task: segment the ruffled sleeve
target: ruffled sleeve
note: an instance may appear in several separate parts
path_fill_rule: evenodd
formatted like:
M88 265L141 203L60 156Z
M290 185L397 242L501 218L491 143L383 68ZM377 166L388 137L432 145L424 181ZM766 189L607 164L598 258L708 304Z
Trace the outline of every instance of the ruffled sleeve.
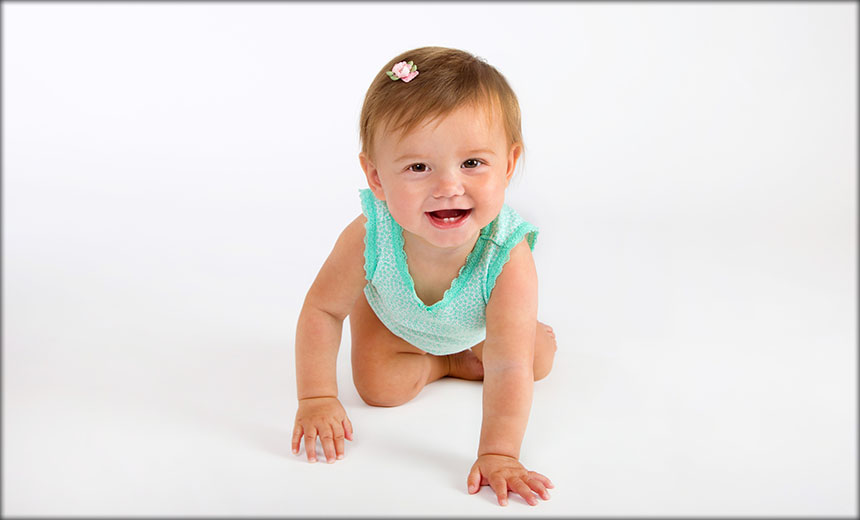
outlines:
M493 244L491 255L488 264L484 295L485 301L489 302L490 295L503 268L510 258L510 251L525 238L531 250L534 250L539 230L536 226L526 221L510 207L505 205L496 220L489 226L486 238Z

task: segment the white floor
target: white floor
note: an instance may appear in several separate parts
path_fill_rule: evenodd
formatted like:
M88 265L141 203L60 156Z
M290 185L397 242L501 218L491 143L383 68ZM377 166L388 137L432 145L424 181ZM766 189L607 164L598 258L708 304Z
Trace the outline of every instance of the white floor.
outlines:
M569 516L857 516L857 320L856 5L566 4L471 6L303 4L71 4L3 3L3 514L8 516L93 515L449 516L530 515ZM560 347L552 374L537 384L521 461L555 481L551 499L532 508L516 497L502 509L487 486L471 497L464 484L477 449L481 412L481 383L442 379L399 408L371 408L360 401L351 382L347 325L338 365L340 395L356 430L342 462L309 464L289 451L295 408L294 327L305 293L339 232L359 212L355 124L369 77L392 52L433 42L475 50L503 69L517 89L523 109L528 165L508 190L508 202L542 230L535 250L540 282L539 318L555 327ZM383 28L417 17L434 29L434 36L371 34L351 21L371 17ZM484 32L463 31L462 17L475 19L520 38L486 38ZM306 78L336 55L337 82ZM532 81L534 70L559 70L550 80Z
M186 293L188 278L138 275L115 280L43 257L23 264L12 254L5 266L3 434L4 513L10 515L269 515L314 514L494 515L498 508L488 487L476 497L466 494L465 480L476 450L480 423L481 384L446 378L429 386L412 402L397 408L371 408L360 401L352 385L346 332L339 362L340 393L356 431L343 462L311 465L290 453L289 440L295 408L292 335L300 292L280 293L252 273L237 273L247 289L234 279ZM828 264L820 255L785 255L781 263L762 254L707 264L713 250L688 264L664 270L667 294L651 295L631 279L646 279L647 255L672 249L647 235L636 238L653 246L631 252L646 262L627 265L628 289L595 268L604 255L594 247L577 261L591 275L571 275L568 299L559 297L564 287L545 289L542 318L556 326L561 348L552 374L536 384L532 413L522 451L523 463L553 479L552 500L539 504L530 515L849 515L856 506L856 353L850 314L854 284L848 264ZM545 253L541 256L546 279L565 270ZM529 506L514 498L507 509L521 513ZM672 306L656 309L649 301L672 300ZM583 244L600 245L583 234Z

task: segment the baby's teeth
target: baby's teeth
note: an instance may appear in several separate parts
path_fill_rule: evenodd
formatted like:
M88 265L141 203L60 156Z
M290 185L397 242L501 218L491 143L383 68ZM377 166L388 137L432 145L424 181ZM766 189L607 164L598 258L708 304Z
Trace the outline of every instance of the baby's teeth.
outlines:
M442 222L443 223L452 223L460 220L465 217L463 216L465 215L459 215L461 216L453 217L438 217L434 216L433 218Z

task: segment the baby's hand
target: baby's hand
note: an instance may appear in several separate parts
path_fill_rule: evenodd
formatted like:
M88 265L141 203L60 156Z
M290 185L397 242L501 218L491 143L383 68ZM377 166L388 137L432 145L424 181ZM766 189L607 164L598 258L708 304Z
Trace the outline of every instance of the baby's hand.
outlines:
M316 462L316 438L319 436L328 464L344 457L344 438L353 441L353 428L341 403L334 397L317 397L313 398L300 399L292 439L292 453L297 454L299 449L300 439L304 436L306 454L309 462Z
M537 505L538 501L532 490L538 493L545 501L551 498L546 488L554 487L548 478L534 471L527 471L516 458L510 456L491 454L480 455L472 467L467 480L468 490L471 495L477 493L480 487L489 484L496 494L500 505L507 505L507 493L509 489L518 493L532 506Z

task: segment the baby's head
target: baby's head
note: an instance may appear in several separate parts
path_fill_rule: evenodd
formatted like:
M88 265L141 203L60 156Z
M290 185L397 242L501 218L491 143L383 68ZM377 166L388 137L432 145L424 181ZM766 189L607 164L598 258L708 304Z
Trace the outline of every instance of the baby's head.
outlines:
M504 201L504 192L523 149L520 110L516 96L503 76L490 64L464 51L440 47L423 47L405 52L394 58L379 71L367 92L360 116L361 165L377 198L385 200L394 219L405 229L440 247L455 246L468 239L497 216ZM465 209L462 218L440 217L438 210ZM401 62L411 62L416 71L399 80L410 68L398 67L393 71L401 74L387 74Z
M426 120L444 116L463 106L472 105L488 109L488 116L495 117L497 123L503 123L509 145L522 144L521 117L517 97L501 73L481 59L461 50L441 47L423 47L405 52L394 58L379 71L367 91L360 117L360 132L361 152L373 158L373 148L379 132L408 133ZM412 61L419 74L406 84L399 80L392 80L386 73L402 61Z

